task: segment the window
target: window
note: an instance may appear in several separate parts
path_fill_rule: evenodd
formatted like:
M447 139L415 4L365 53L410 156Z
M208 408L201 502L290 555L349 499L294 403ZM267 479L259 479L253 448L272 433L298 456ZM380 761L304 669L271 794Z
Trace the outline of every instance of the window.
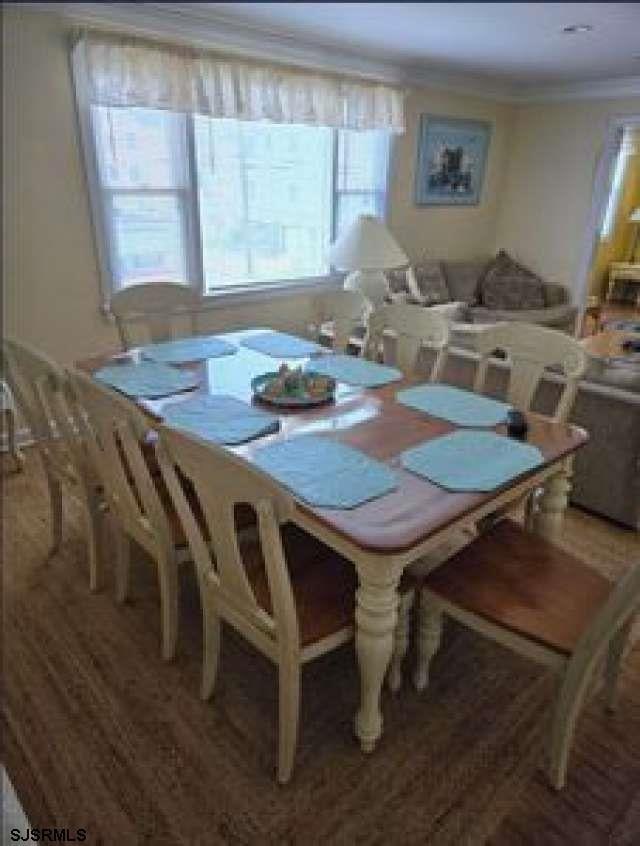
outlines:
M113 289L158 277L189 280L202 286L204 293L287 280L323 277L330 271L326 259L329 243L360 213L384 215L389 145L389 133L375 130L359 132L318 127L237 121L142 108L91 106L91 127L95 152L103 246Z
M625 173L629 155L633 149L631 141L631 136L628 130L623 130L620 135L620 146L612 165L610 190L600 232L600 239L605 240L611 238L614 230L623 188Z

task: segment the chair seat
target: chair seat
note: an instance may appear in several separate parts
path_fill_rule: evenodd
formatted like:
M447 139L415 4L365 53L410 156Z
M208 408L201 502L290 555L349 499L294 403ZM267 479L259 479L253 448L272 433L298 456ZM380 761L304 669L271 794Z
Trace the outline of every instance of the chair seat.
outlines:
M423 586L435 596L504 628L562 654L571 655L580 637L612 590L612 583L577 558L539 536L528 532L512 520L503 520L468 545L443 565L424 578Z
M353 625L357 582L355 567L348 561L296 526L289 525L282 528L282 539L298 617L301 647L308 646ZM249 539L241 544L241 552L252 588L258 604L268 613L272 613L271 598L259 540Z

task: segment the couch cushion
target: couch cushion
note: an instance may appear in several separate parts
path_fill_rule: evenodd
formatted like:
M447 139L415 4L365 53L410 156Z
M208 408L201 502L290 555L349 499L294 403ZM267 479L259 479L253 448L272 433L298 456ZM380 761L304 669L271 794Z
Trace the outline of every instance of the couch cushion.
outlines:
M451 299L455 301L461 301L471 304L478 303L478 282L487 265L486 259L478 261L448 261L442 262L447 285Z
M505 251L501 250L485 270L479 282L480 302L484 306L491 309L504 309L513 310L526 309L530 310L541 309L546 306L543 280L535 274L511 258Z
M535 309L492 309L481 306L469 306L468 311L468 319L472 322L478 324L489 324L499 322L523 322L546 326L573 330L578 309L574 306L568 305L560 305L555 307Z

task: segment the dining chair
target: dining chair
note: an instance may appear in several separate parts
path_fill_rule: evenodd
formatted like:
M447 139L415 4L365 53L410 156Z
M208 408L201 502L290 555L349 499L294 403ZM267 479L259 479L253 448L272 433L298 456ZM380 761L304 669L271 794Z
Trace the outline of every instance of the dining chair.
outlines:
M579 340L562 332L532 324L502 323L489 326L476 335L476 348L480 358L474 381L474 391L481 393L485 387L491 357L497 352L505 354L510 367L506 399L515 408L523 412L529 411L539 385L547 368L559 369L566 379L551 418L557 422L566 422L573 407L580 379L585 372L588 360L587 354ZM527 526L531 527L539 491L534 490L525 497L525 519ZM519 501L502 510L489 515L478 525L483 530L501 516L521 505Z
M201 296L195 288L189 284L160 280L155 280L147 283L130 285L114 293L110 302L110 308L115 320L123 350L129 350L136 343L130 330L135 324L144 326L152 342L159 342L171 339L174 335L175 321L180 318L187 318L190 334L194 336L197 332L197 312L201 304Z
M356 579L354 566L291 522L294 512L293 499L261 471L225 449L161 425L156 447L160 468L187 537L198 576L203 618L203 662L201 695L204 700L212 695L217 677L221 621L228 623L277 666L279 677L279 743L277 779L285 784L291 777L298 734L301 666L353 638ZM193 484L212 541L210 546L178 479L176 468ZM252 532L238 531L233 514L239 504L254 508L258 526Z
M565 784L569 751L578 715L596 670L605 658L606 703L609 709L614 708L617 679L633 616L640 606L640 562L636 562L615 585L576 557L507 518L501 521L424 579L420 597L421 637L418 642L418 661L415 677L416 686L420 691L428 685L430 663L439 647L443 614L514 651L549 667L557 674L557 687L547 751L549 779L555 788L560 790Z
M565 378L565 385L559 397L552 419L561 422L566 421L572 409L580 379L586 368L588 358L585 350L579 340L560 331L527 323L501 323L488 326L474 335L476 348L480 358L474 381L474 391L480 392L484 390L491 356L498 352L506 354L510 369L506 400L521 412L529 410L539 384L547 368L559 368Z
M186 542L160 477L153 477L150 464L145 455L145 447L155 436L149 421L132 403L112 390L99 384L84 373L74 371L69 374L72 387L84 412L79 416L81 431L99 475L112 520L114 534L116 599L122 604L128 599L131 544L134 540L156 563L160 595L162 655L165 660L170 660L175 656L178 632L179 587L178 566L189 559Z
M312 305L313 322L308 326L316 341L325 336L330 338L332 348L337 352L346 352L351 345L353 340L366 324L367 316L371 308L371 304L361 292L356 290L335 290L323 294L314 298Z
M101 541L105 506L97 474L81 436L72 394L65 370L40 351L15 339L7 338L2 341L2 362L4 375L29 428L42 462L48 488L51 512L52 542L49 557L57 553L62 540L63 526L63 491L67 492L81 502L87 534L90 590L96 591L102 584Z
M445 365L449 338L449 323L441 314L419 305L409 304L384 304L375 308L369 315L365 348L367 357L378 359L381 349L384 362L395 365L408 377L420 375L423 371L422 353L425 346L436 353L428 374L428 381L438 381Z

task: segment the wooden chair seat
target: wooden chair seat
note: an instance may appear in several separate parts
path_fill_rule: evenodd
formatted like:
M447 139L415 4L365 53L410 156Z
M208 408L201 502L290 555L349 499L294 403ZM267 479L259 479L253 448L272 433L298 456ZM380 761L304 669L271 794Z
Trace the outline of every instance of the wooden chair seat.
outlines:
M353 625L357 576L353 565L319 541L296 526L289 525L282 527L282 540L298 618L301 647L308 646ZM241 544L241 552L254 594L259 605L271 616L273 608L260 542L256 537Z
M528 532L511 520L505 518L425 578L424 587L438 597L488 621L565 655L572 654L580 637L606 601L613 588L612 583L575 557L537 535Z

